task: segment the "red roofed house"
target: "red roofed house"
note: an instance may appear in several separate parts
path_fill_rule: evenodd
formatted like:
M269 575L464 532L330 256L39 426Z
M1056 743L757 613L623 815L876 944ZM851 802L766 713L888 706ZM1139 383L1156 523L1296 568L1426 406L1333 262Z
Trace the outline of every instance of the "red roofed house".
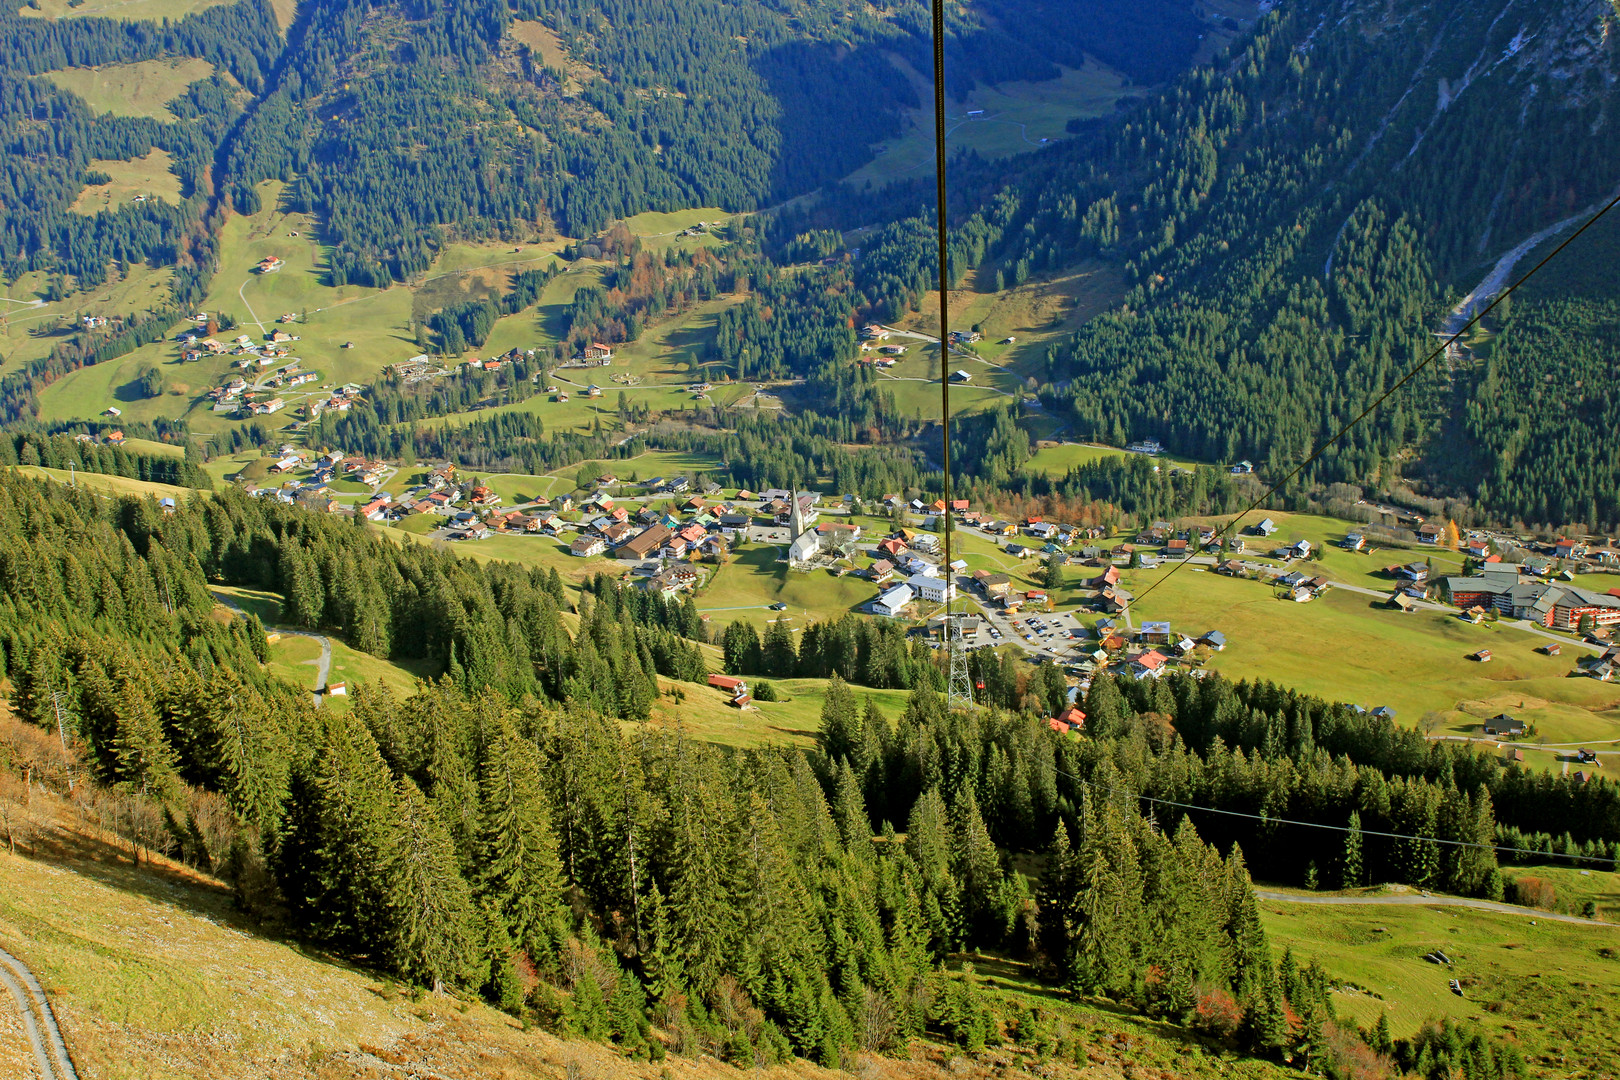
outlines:
M720 674L709 674L707 683L712 687L737 695L746 695L748 691L746 680L740 677L731 676Z
M1157 678L1164 673L1167 657L1155 650L1151 650L1135 658L1132 662L1133 673L1137 679L1152 678Z
M1082 729L1087 715L1077 706L1071 704L1061 712L1050 723L1054 730L1065 731Z

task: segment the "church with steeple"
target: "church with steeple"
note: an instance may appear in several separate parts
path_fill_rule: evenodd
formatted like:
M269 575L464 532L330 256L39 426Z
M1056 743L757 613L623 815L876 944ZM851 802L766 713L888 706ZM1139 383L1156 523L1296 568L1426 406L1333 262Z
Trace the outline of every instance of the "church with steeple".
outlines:
M805 565L821 549L820 536L807 522L806 505L811 498L794 490L791 494L789 513L789 544L787 560L791 568Z

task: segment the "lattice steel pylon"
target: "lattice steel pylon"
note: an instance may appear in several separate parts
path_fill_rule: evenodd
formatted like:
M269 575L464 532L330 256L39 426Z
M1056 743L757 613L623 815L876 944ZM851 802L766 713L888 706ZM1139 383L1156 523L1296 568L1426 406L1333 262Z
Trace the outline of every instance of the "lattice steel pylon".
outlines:
M947 606L944 627L947 638L947 648L949 660L949 673L947 695L947 709L971 708L973 704L973 683L969 667L966 645L960 622L969 615L965 612L953 611Z

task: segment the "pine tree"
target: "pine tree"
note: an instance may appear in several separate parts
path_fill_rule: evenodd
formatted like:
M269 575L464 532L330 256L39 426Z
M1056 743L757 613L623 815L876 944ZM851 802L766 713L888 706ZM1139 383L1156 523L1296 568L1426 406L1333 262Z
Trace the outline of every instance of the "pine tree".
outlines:
M791 678L796 674L797 656L792 635L784 620L778 619L770 623L762 644L762 661L763 673L774 678Z
M1064 586L1066 574L1065 569L1066 557L1060 552L1054 552L1046 559L1043 570L1042 580L1043 588L1050 594L1054 594Z
M1368 1041L1369 1045L1380 1054L1389 1055L1393 1050L1393 1041L1390 1030L1387 1013L1381 1012Z
M1003 876L999 853L987 830L970 784L963 784L951 810L955 845L952 856L952 869L959 885L963 912L970 932L976 940L989 944L999 942L1001 928L996 925L997 899Z
M1111 676L1102 675L1094 679L1085 699L1086 727L1087 733L1093 740L1105 740L1122 731L1128 718L1128 711L1123 697Z
M112 744L117 779L142 794L165 799L180 787L175 755L164 735L161 721L148 697L134 679L126 678L117 694L116 726Z
M839 767L833 807L834 817L845 848L858 855L865 856L871 853L872 830L859 783L847 759Z
M1072 975L1070 952L1071 940L1078 917L1078 908L1082 887L1077 859L1071 846L1068 825L1060 819L1048 852L1047 865L1037 892L1039 908L1039 942L1046 957L1067 982Z
M817 738L818 746L836 770L838 761L855 761L861 754L864 742L857 700L844 681L835 672L828 680L824 702L821 711L821 726Z

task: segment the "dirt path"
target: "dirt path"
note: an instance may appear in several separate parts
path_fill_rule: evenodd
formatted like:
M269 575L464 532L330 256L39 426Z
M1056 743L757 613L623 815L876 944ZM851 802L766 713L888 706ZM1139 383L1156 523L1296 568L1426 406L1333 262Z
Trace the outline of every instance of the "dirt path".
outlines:
M1262 901L1328 905L1454 906L1581 925L1612 927L1614 924L1563 914L1489 901L1449 896L1438 896L1418 894L1393 894L1386 896L1306 896L1256 888L1256 897Z
M77 1074L44 990L27 965L5 950L0 949L0 977L13 997L21 1014L40 1074L46 1080L77 1080Z
M245 297L245 288L251 279L244 281L239 288L238 295L247 311L249 317L258 327L261 332L264 332L264 325L258 317L251 304Z
M266 626L267 631L304 637L317 641L321 648L321 656L317 659L303 662L317 667L316 687L312 694L315 706L319 707L324 699L320 691L327 687L332 653L331 640L326 636L305 630L279 626ZM238 615L246 616L247 612L230 596L214 590L210 590L216 602L226 607Z

